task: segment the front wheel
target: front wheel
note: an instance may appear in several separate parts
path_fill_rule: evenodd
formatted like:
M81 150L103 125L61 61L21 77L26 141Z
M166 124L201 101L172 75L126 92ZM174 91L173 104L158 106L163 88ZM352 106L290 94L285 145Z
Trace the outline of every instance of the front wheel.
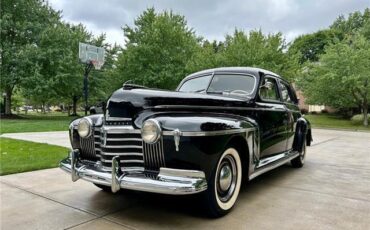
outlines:
M224 215L228 213L233 207L237 199L240 190L242 178L242 169L241 160L238 151L234 148L227 148L222 155L219 160L217 166L212 174L211 178L209 179L207 191L204 193L205 197L206 204L205 204L209 214L213 217L219 217Z

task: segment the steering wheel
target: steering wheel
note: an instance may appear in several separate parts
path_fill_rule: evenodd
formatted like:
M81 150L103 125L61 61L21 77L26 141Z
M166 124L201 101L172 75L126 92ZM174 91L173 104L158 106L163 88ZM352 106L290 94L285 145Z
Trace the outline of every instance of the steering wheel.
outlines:
M231 94L247 94L249 93L243 90L234 90L229 93Z

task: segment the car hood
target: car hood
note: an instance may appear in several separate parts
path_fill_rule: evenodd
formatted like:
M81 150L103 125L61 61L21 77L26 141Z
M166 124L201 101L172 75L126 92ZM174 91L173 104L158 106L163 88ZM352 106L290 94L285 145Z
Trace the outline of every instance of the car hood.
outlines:
M246 97L235 97L216 95L203 94L161 90L147 89L125 89L121 88L113 93L108 102L107 107L107 115L110 117L122 117L131 118L143 110L148 109L159 109L163 110L180 109L205 109L213 107L243 107L251 104L251 99Z

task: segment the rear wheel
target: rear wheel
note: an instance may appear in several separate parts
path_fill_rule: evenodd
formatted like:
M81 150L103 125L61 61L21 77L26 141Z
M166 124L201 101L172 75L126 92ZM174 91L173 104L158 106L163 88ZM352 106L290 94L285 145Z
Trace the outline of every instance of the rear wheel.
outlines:
M303 167L305 161L306 149L306 141L304 138L303 143L304 141L303 145L302 150L299 154L299 156L298 156L292 160L291 161L292 166L295 168L299 168Z
M208 184L208 188L204 195L205 195L206 207L210 216L215 217L219 217L224 215L228 213L233 207L237 199L240 190L242 178L242 169L241 160L238 151L234 148L227 148L222 155L219 160L217 166L212 174L212 176L209 180Z

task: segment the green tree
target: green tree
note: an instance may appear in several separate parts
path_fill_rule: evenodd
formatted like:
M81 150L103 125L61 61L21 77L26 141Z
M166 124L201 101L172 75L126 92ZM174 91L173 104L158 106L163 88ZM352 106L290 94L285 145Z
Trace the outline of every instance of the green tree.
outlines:
M191 59L187 62L186 67L187 72L190 73L196 72L201 70L219 67L221 66L222 57L224 50L224 44L221 42L214 41L211 43L207 40L205 40L201 46L198 46L194 54Z
M303 89L305 95L309 101L318 104L323 104L339 108L361 106L364 116L363 125L368 126L367 116L370 99L370 41L366 39L363 34L358 33L347 39L327 47L324 54L320 56L319 62L310 65L306 70L305 76L301 78L299 83Z
M133 27L127 26L123 28L124 34L126 38L126 47L119 56L114 74L117 80L120 80L120 85L123 81L132 80L137 84L141 84L152 87L171 89L175 88L178 83L187 73L186 68L187 61L192 57L198 45L198 41L192 29L188 27L184 17L170 12L165 11L161 13L156 13L154 8L149 8L140 15L135 21Z
M319 60L319 56L325 52L325 47L333 43L338 39L339 33L335 30L330 29L326 29L310 34L302 35L295 39L289 47L288 52L289 55L293 55L297 54L299 59L299 63L302 64L308 61L315 62Z
M337 33L337 37L341 40L342 40L347 36L351 36L362 29L364 26L370 22L370 8L366 8L362 14L360 11L356 11L352 13L346 18L342 15L339 16L333 23L330 27L330 29L335 30Z
M287 78L291 78L295 77L296 65L294 60L284 53L286 46L281 33L265 35L260 31L251 31L247 34L241 31L236 30L232 36L230 35L226 36L225 49L222 55L221 66L250 66L264 68L278 73Z
M1 17L0 21L1 27L0 51L1 55L0 59L1 71L1 90L6 93L6 103L5 114L11 114L11 101L14 90L18 88L22 81L28 77L38 69L34 64L33 55L39 44L40 33L60 19L59 13L52 10L48 4L40 0L22 0L18 1L8 0L1 1Z

